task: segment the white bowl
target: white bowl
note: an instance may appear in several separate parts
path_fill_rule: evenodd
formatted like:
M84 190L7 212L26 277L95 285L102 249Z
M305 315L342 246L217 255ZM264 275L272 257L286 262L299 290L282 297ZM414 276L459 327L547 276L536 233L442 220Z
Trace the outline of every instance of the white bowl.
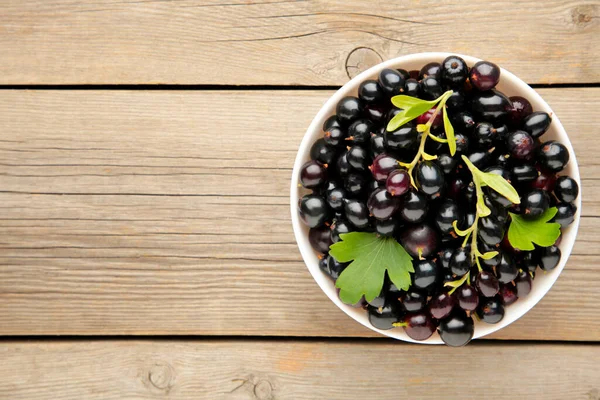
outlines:
M309 159L310 148L314 141L323 136L322 125L327 118L335 113L337 103L345 96L357 96L357 90L360 83L368 79L377 79L379 72L385 68L401 68L407 70L418 70L429 62L440 62L453 53L429 52L403 56L378 64L355 77L338 90L324 105L313 120L305 134L298 151L292 174L290 195L291 215L295 237L305 263L316 282L330 299L344 312L363 325L386 336L410 342L436 344L443 344L437 332L426 341L416 341L407 336L402 328L396 328L389 330L381 330L374 327L369 322L367 312L361 308L355 308L345 304L339 299L334 283L318 266L318 253L313 250L308 239L308 227L299 220L297 208L302 189L298 187L300 167ZM560 247L562 257L557 267L550 272L537 274L529 295L506 308L504 318L497 324L489 324L475 320L474 338L479 338L492 333L510 324L528 312L550 289L562 271L573 248L580 220L581 206L581 191L576 201L577 211L574 222L563 231ZM581 183L577 161L569 138L557 116L537 92L520 79L505 69L501 69L501 77L497 88L508 96L520 95L529 100L535 111L544 111L552 115L552 122L550 128L542 137L543 141L554 139L566 146L570 154L570 160L562 175L568 175L575 179L581 190ZM481 60L470 56L455 54L461 57L471 66Z

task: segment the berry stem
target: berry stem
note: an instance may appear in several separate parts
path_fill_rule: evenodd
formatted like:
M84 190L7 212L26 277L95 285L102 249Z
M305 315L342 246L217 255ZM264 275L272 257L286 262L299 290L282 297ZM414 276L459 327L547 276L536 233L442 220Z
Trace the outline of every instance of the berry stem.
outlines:
M453 221L453 226L457 234L465 237L465 238L462 244L463 248L468 243L469 237L471 240L471 260L472 264L475 264L480 272L483 270L480 261L483 255L478 249L477 240L478 223L480 218L490 215L491 211L485 204L481 181L477 172L479 171L470 161L467 157L463 155L462 158L472 174L473 180L476 190L477 203L476 204L476 212L474 221L472 225L464 231L457 228L457 221ZM470 271L465 276L458 280L446 283L446 286L453 286L452 292L462 285L465 281L470 279Z
M432 140L444 143L449 142L444 139L435 137L431 132L431 127L435 119L439 113L445 106L447 99L454 93L450 89L437 99L437 103L432 107L436 107L435 111L425 125L419 125L417 128L422 134L418 150L413 160L409 163L398 162L401 166L406 168L410 178L412 186L418 190L417 186L413 176L413 170L421 159L429 160L433 160L438 157L434 155L430 155L425 152L425 145L428 137L436 138Z

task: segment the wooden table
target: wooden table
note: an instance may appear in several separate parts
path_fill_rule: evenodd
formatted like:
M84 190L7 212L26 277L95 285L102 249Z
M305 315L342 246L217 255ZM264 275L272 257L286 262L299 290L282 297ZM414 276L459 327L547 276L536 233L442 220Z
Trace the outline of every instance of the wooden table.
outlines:
M496 1L464 2L460 1L256 0L159 1L0 0L0 393L0 399L439 399L600 399L600 227L600 134L600 3L596 0ZM549 294L525 317L489 338L459 349L403 344L379 337L338 310L319 289L304 266L293 237L288 207L288 188L295 151L310 120L335 89L362 70L385 59L419 51L454 51L498 62L534 86L559 115L577 151L583 182L583 213L578 241L566 268Z

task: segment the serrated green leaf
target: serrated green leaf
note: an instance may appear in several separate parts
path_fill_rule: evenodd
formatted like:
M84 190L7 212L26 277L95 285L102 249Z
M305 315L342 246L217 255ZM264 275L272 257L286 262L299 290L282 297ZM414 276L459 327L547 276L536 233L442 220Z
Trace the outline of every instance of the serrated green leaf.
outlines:
M520 204L520 198L518 193L514 187L505 179L500 175L492 173L479 171L480 175L479 177L480 181L500 194L505 197L514 204Z
M386 270L389 277L396 287L407 291L411 284L410 272L414 272L412 264L412 258L400 244L394 238L382 238L373 233L355 232L339 235L342 240L330 246L330 255L340 262L353 262L344 270L336 281L336 287L340 289L339 298L347 304L356 304L364 294L367 301L371 301L381 293Z
M493 258L500 253L497 251L489 251L491 252L487 252L480 255L479 257L485 260L489 260Z
M521 215L510 213L511 220L508 232L508 239L511 245L515 248L528 251L535 249L534 243L539 246L546 247L553 245L560 235L560 224L547 222L556 216L557 210L555 206L545 211L540 217L531 220L523 218Z
M424 108L426 104L430 106L425 110L429 109L436 104L437 100L429 101L423 100L415 97L404 95L399 95L392 97L391 101L393 105L401 109L405 110L416 106L423 105Z
M443 115L444 127L446 135L448 142L449 149L452 156L456 153L456 140L453 127L448 117L447 110L445 106L443 108Z

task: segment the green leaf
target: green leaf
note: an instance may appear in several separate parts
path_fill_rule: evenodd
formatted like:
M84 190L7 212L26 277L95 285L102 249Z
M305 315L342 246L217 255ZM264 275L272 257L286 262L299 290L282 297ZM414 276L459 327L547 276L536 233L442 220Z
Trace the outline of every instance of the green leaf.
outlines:
M488 252L485 253L481 254L480 253L480 258L481 258L485 260L489 260L493 258L500 253L497 252L499 251L492 251Z
M348 304L356 304L364 294L367 301L371 301L381 293L386 270L391 280L399 289L408 290L411 284L410 272L414 272L412 264L412 258L400 244L394 238L382 238L373 233L354 232L340 235L342 240L330 246L330 254L338 261L343 263L352 261L350 265L344 270L336 281L336 287L340 289L340 299Z
M488 216L491 214L491 210L487 206L485 203L484 198L483 196L479 196L477 200L476 209L477 207L477 212L479 216L484 217Z
M401 111L397 114L389 121L387 126L386 128L388 132L390 132L394 131L403 125L417 117L407 117L404 109L403 111Z
M404 95L398 95L393 97L392 97L391 101L393 105L404 110L408 109L413 107L422 105L424 108L427 104L426 112L430 108L437 103L438 99L432 101L428 101L420 99L415 97Z
M393 131L397 129L401 126L423 114L429 110L432 106L431 102L422 102L424 103L417 104L409 108L406 108L401 111L395 116L390 121L387 126L387 131Z
M424 160L428 160L429 161L434 160L438 158L437 155L431 155L423 151L421 155Z
M488 186L505 197L514 204L520 204L520 198L515 188L500 175L481 171L464 155L461 157L473 175L473 179L476 184L479 183L480 186Z
M470 276L470 272L467 272L463 277L457 280L448 282L445 283L444 286L453 288L447 293L451 294L459 287L463 284L468 280Z
M444 127L446 135L451 156L455 156L454 155L456 151L456 141L453 127L448 117L447 110L445 106L443 108L443 115Z
M539 246L546 247L553 245L560 235L560 223L548 223L556 214L557 210L556 206L547 210L539 217L532 220L523 218L521 215L510 213L511 220L508 232L508 239L511 245L515 248L528 251L535 249L534 243Z
M518 193L514 187L505 179L501 176L493 173L485 172L481 172L479 177L480 181L508 199L510 201L515 204L520 204L520 198Z

